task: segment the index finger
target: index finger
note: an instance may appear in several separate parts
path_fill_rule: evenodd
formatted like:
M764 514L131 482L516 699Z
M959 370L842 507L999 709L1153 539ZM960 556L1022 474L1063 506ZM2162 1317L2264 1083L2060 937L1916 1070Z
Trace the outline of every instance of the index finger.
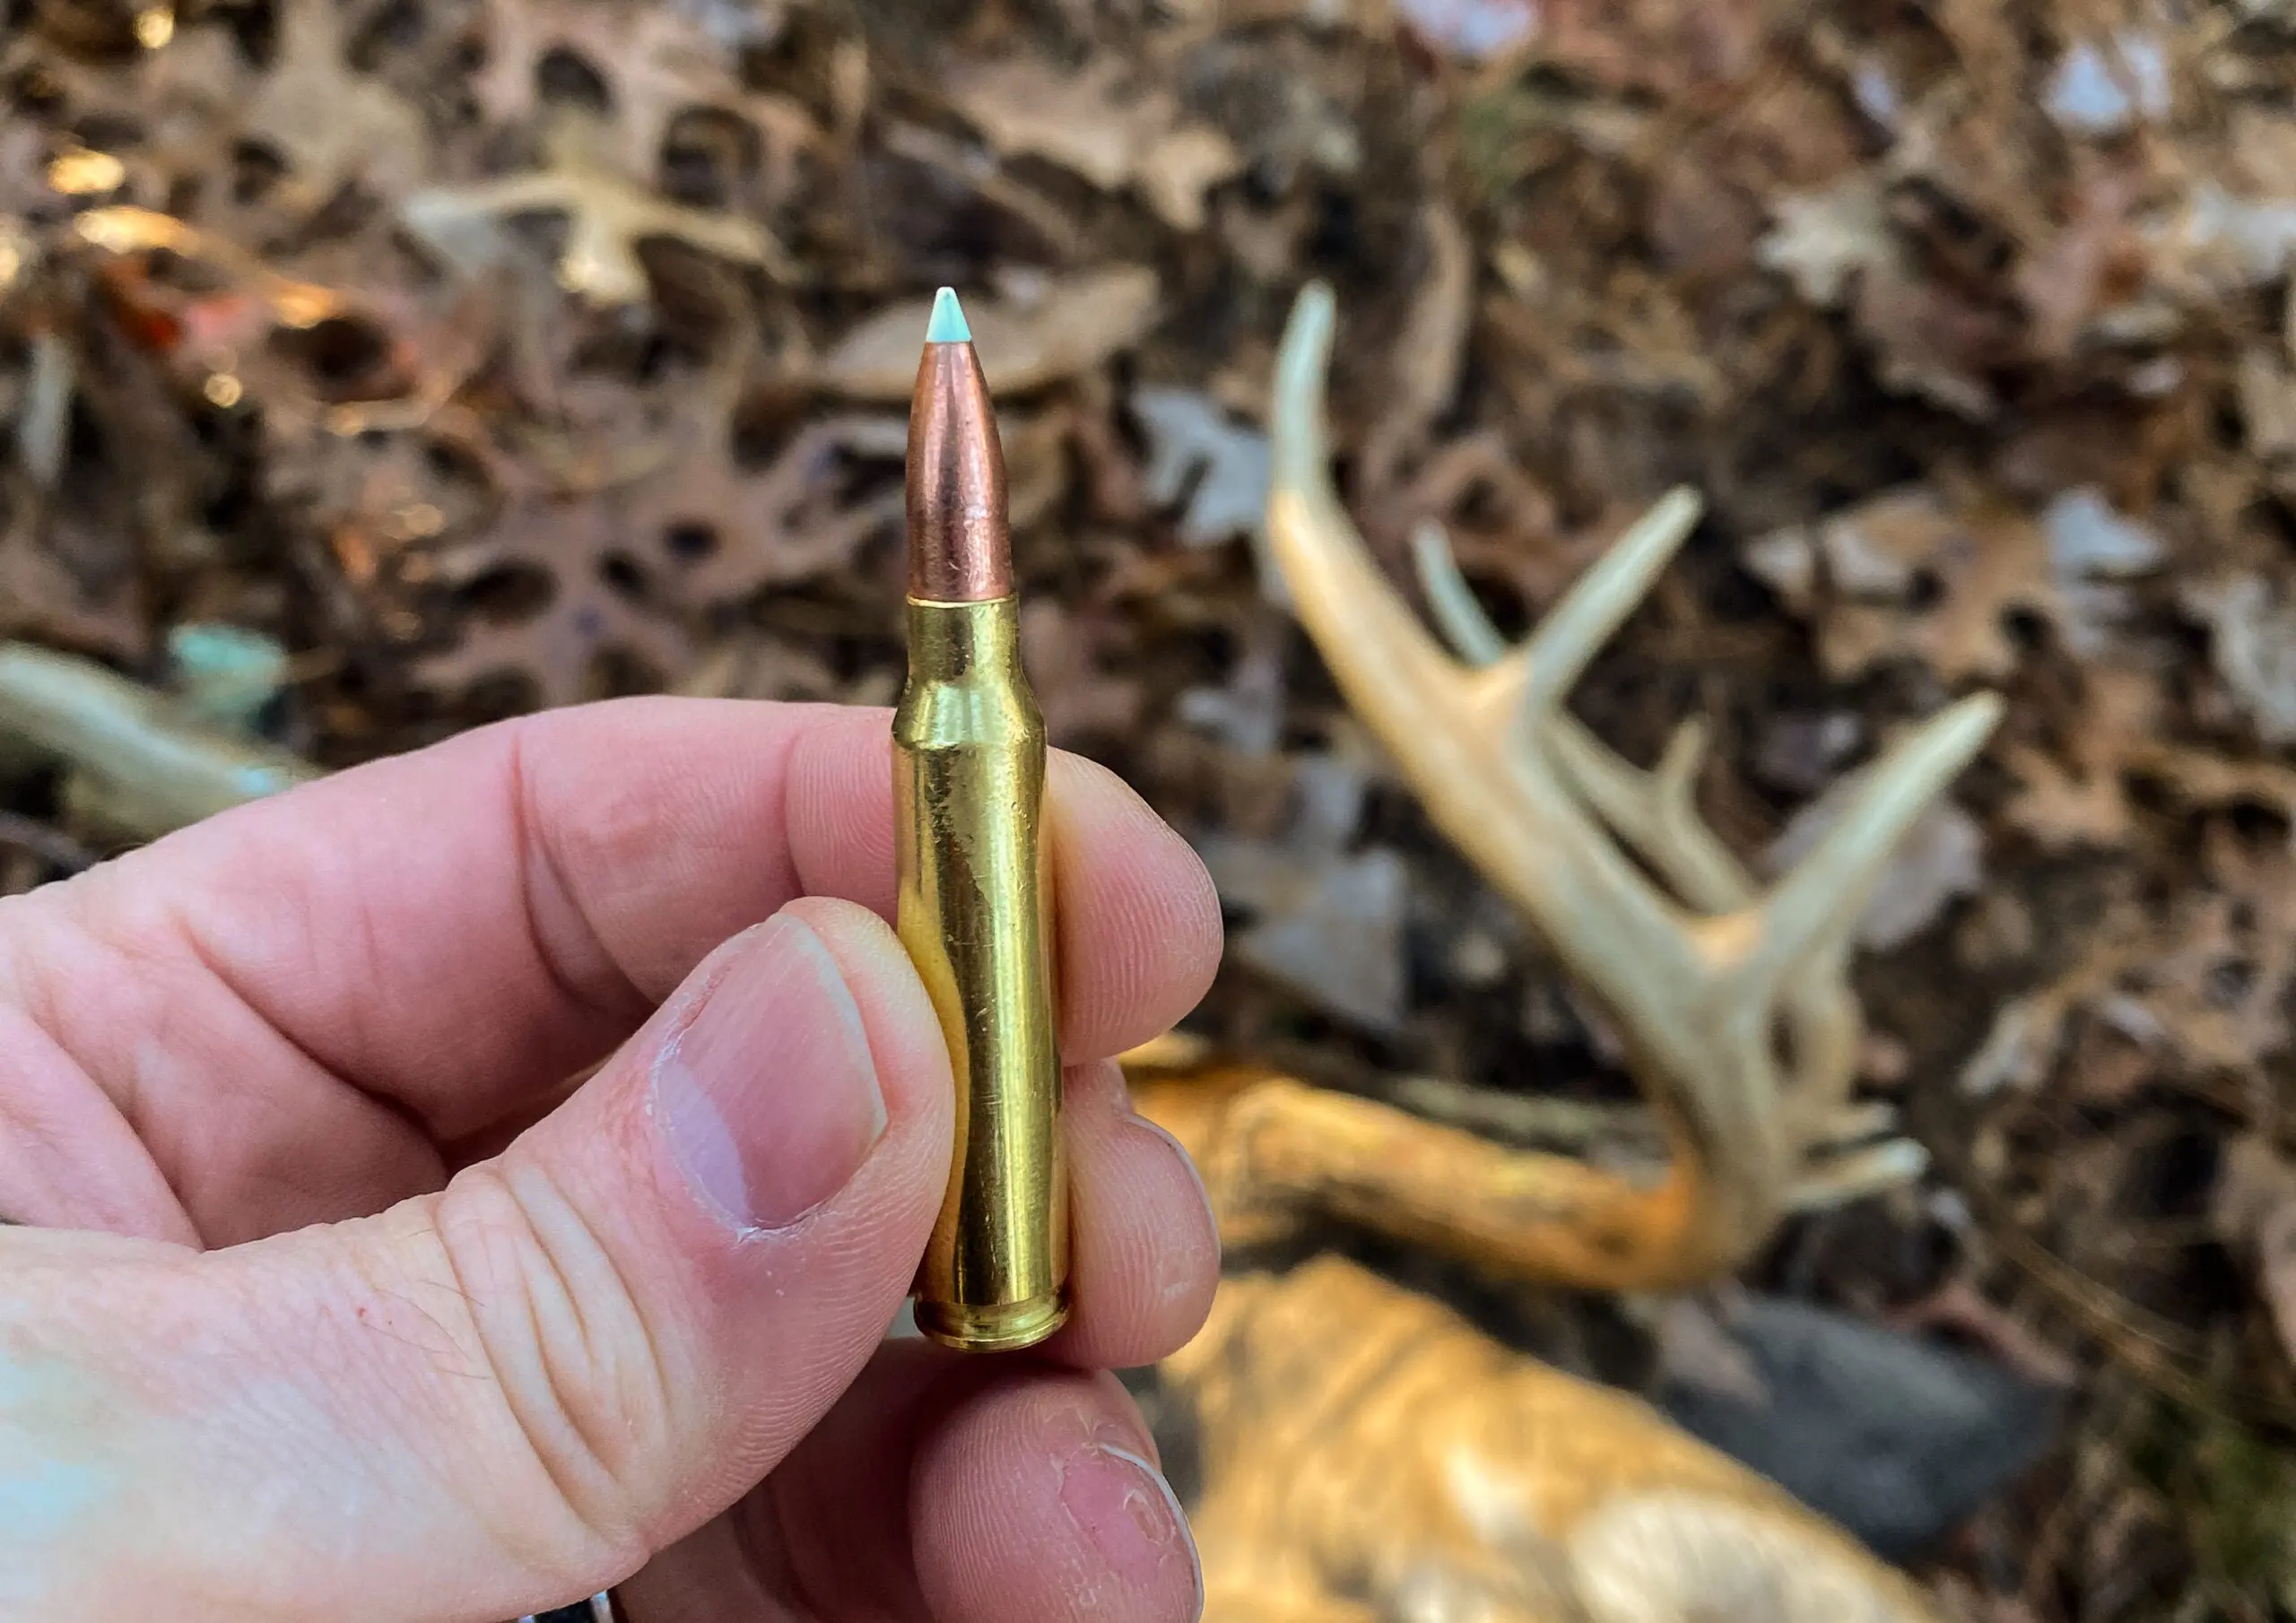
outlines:
M49 892L95 943L215 976L300 1057L415 1115L435 1138L457 1139L501 1117L611 1049L718 943L802 894L843 897L891 917L894 889L889 713L880 708L647 697L546 712L465 733L425 750L367 764L200 823ZM1217 964L1218 902L1190 849L1111 773L1057 751L1049 768L1048 812L1059 917L1062 1050L1070 1062L1105 1057L1165 1028L1200 997ZM79 1040L51 1033L100 1080L102 1048L128 1046L170 1027L226 1040L237 1024L134 1005L134 999L186 996L182 976L161 973L97 987L45 986L51 1020L87 1011ZM215 1054L178 1073L234 1065L243 1085L257 1056ZM39 955L44 976L72 977L77 959L64 950Z

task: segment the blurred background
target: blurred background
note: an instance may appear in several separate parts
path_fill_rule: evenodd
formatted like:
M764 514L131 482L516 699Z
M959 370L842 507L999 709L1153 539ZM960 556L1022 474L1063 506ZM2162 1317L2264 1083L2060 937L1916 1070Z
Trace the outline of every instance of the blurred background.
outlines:
M166 741L241 767L240 790L410 748L504 715L638 690L888 705L901 681L900 471L907 395L933 289L961 291L1004 417L1030 665L1056 742L1118 769L1204 852L1230 912L1226 968L1182 1035L1135 1068L1177 1089L1220 1069L1374 1105L1425 1155L1556 1156L1629 1181L1664 1158L1619 1026L1563 965L1571 921L1528 917L1438 829L1428 785L1366 730L1294 612L1265 530L1276 350L1303 287L1332 290L1329 440L1340 497L1398 595L1426 614L1412 549L1432 522L1497 632L1520 637L1670 488L1700 496L1696 529L1576 687L1576 716L1638 767L1699 721L1695 814L1757 883L1787 871L1892 742L1961 695L1993 690L2007 707L1979 758L1930 802L1851 931L1856 1172L1796 1193L1745 1263L1663 1291L1547 1280L1477 1243L1305 1193L1283 1235L1231 1234L1239 1280L1309 1279L1334 1316L1216 1321L1227 1362L1131 1373L1185 1496L1252 1508L1205 1523L1220 1616L1346 1619L1918 1617L2004 1623L2271 1618L2296 1611L2296 1126L2289 1020L2296 956L2296 5L2091 0L8 0L0 130L0 875L13 892L53 881L207 807ZM1911 1586L1886 1602L1736 1587L1753 1523L1665 1523L1640 1558L1680 1574L1674 1610L1604 1591L1568 1500L1629 1454L1662 1488L1738 1462ZM1459 1348L1457 1391L1496 1437L1474 1494L1418 1457L1413 1410L1368 1375L1291 1431L1256 1424L1254 1376L1393 1338ZM1647 1406L1579 1446L1597 1386ZM1329 1431L1307 1505L1285 1451ZM1594 1384L1539 1409L1539 1370ZM1224 1221L1248 1193L1213 1168Z

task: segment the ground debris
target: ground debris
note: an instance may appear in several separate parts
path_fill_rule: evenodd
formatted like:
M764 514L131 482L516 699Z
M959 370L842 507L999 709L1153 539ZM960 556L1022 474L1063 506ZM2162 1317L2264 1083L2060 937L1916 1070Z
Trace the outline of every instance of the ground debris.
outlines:
M510 216L544 212L565 217L567 239L555 265L561 284L603 305L631 305L648 298L650 284L637 247L648 239L672 239L698 249L785 277L795 275L794 263L765 228L750 219L700 210L668 200L599 160L597 126L586 117L567 114L552 122L543 169L496 180L428 188L407 198L401 210L408 227L452 264L469 273L497 264L509 246L500 227Z
M1106 56L1078 70L1062 71L1039 59L1016 58L970 65L950 85L952 101L1002 155L1042 157L1109 191L1135 186L1166 223L1181 231L1197 231L1206 221L1205 194L1242 170L1245 159L1223 133L1210 125L1187 119L1170 89L1152 82L1127 95L1124 82L1137 77L1119 58Z
M1168 505L1186 498L1178 534L1185 545L1206 546L1261 530L1269 480L1269 453L1265 434L1236 424L1205 395L1186 390L1144 386L1130 402L1150 440L1150 456L1142 474L1148 499Z

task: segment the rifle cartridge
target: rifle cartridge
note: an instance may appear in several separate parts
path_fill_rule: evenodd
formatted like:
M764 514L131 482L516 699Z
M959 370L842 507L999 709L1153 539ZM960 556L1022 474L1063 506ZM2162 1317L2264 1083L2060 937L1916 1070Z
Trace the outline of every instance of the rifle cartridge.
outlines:
M1020 659L1003 459L985 380L952 293L937 299L912 404L909 454L909 674L892 721L897 836L897 930L931 994L945 1037L955 1081L955 1139L949 1185L917 1280L915 1319L928 1338L970 1351L1022 1349L1048 1337L1068 1316L1068 1189L1060 1121L1062 1080L1057 1037L1053 892L1043 811L1047 749L1045 725Z

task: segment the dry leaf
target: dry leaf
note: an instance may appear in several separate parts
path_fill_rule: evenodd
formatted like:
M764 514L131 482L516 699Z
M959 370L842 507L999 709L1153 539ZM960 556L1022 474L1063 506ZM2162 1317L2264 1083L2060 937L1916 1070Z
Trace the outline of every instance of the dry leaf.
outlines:
M276 59L242 114L244 130L279 152L315 206L333 197L345 181L355 178L387 198L396 198L420 178L429 135L413 108L375 80L351 71L344 61L343 30L335 0L289 0L279 10Z
M1406 1008L1402 933L1410 877L1398 854L1383 848L1350 849L1368 783L1359 764L1335 757L1313 757L1296 762L1294 820L1283 837L1269 842L1214 834L1196 842L1224 903L1248 913L1250 921L1231 936L1236 958L1343 1018L1381 1034L1398 1030Z
M2193 187L2174 223L2149 233L2162 268L2179 268L2212 292L2231 292L2269 282L2283 275L2296 255L2296 198L2282 197L2251 200L2237 196L2214 180L2202 180Z
M1396 0L1396 9L1408 29L1431 48L1465 62L1483 63L1504 57L1527 47L1537 37L1541 8L1531 0Z
M2126 840L2134 828L2125 777L2134 764L2134 747L2151 738L2160 721L2161 697L2157 680L2148 673L2103 665L2087 670L2063 765L2035 747L2009 740L2001 746L2004 759L2021 785L2004 813L2009 822L2050 850L2082 845L2109 847Z
M1175 229L1194 231L1204 224L1205 192L1241 171L1245 161L1222 133L1201 124L1184 124L1176 99L1160 88L1127 96L1120 89L1135 70L1110 56L1077 71L1062 72L1038 59L1023 57L968 66L952 74L947 90L953 104L1002 156L1035 155L1079 175L1106 192L1135 185Z
M2211 631L2211 655L2216 672L2263 742L2275 746L2296 742L2296 606L2277 598L2274 587L2258 575L2247 574L2193 583L2179 591L2181 606Z
M2005 622L2013 610L2046 614L2054 605L2043 536L2037 525L2004 510L1980 516L1976 525L1962 520L1926 487L1887 492L1787 538L1773 537L1748 562L1791 598L1796 581L1823 579L1832 589L1832 601L1820 612L1821 653L1828 673L1837 677L1855 676L1895 655L1914 655L1946 680L2007 674L2018 661Z
M1138 678L1108 673L1096 654L1119 629L1104 615L1074 609L1041 597L1022 607L1019 629L1022 659L1044 715L1048 740L1057 748L1074 748L1092 736L1129 738L1140 722L1144 695Z
M1757 264L1787 276L1805 299L1820 308L1838 308L1845 301L1854 276L1863 270L1896 264L1899 251L1889 226L1881 187L1874 177L1861 170L1822 192L1783 195L1773 203L1776 222L1755 247Z
M2212 889L2179 899L2169 940L2158 941L2132 995L2189 1063L2202 1071L2243 1071L2283 1050L2290 1039L2286 995L2296 973L2296 857L2286 849L2254 850L2237 845L2220 830L2211 830L2204 858Z
M2291 1037L2285 1000L2296 977L2296 856L2285 848L2254 849L2212 827L2203 840L2206 884L2177 897L2161 918L2119 907L2089 935L2079 960L2048 985L2001 1008L1986 1041L1964 1065L1961 1085L1972 1094L2036 1086L2053 1070L2075 1017L2085 1015L2116 1042L2171 1057L2193 1074L2248 1073L2287 1047Z
M2117 511L2093 486L2057 493L2046 506L2039 518L2047 543L2049 573L2057 594L2056 624L2070 652L2084 660L2104 654L2111 633L2126 620L2132 609L2126 589L2116 584L2155 570L2166 558L2166 548L2155 532Z
M1239 535L1257 535L1263 528L1270 472L1270 454L1265 434L1233 424L1213 403L1200 394L1184 389L1145 387L1135 391L1130 404L1149 440L1150 459L1142 477L1150 501L1168 506L1186 495L1187 504L1179 524L1181 543L1193 547L1213 546Z
M1744 555L1748 568L1779 592L1791 608L1818 622L1821 655L1830 674L1857 676L1892 658L1913 655L1945 680L2005 676L2020 663L2009 621L2021 613L2052 625L2075 655L2095 655L2129 607L2116 580L2155 568L2164 552L2155 536L2112 510L2093 490L2069 491L2049 504L2038 521L2001 500L1981 495L1953 504L1926 485L1892 490L1809 526L1773 533L1749 544Z
M1203 229L1208 219L1207 195L1216 187L1239 174L1244 167L1243 158L1225 135L1207 125L1185 125L1154 143L1140 159L1135 184L1158 214L1177 230L1192 233Z
M2211 1212L2213 1224L2222 1241L2253 1267L2283 1351L2296 1359L2296 1173L2265 1135L2247 1132L2225 1145Z
M650 547L665 589L683 602L696 606L748 597L768 586L817 577L849 567L864 541L898 521L904 498L899 481L884 480L856 499L842 492L842 461L849 455L897 462L906 447L906 424L899 420L860 417L832 418L807 424L766 467L752 471L736 465L722 412L709 422L691 426L683 452L629 494L629 530L632 539Z
M530 494L517 499L483 539L439 557L437 572L443 585L466 586L491 577L519 572L538 578L549 595L540 610L506 624L473 617L465 622L458 647L413 661L410 673L423 686L454 694L489 676L528 678L543 707L556 707L599 698L598 666L609 655L632 656L665 683L683 674L691 660L691 646L682 627L635 603L611 576L613 560L628 558L630 538L614 504L591 497L564 501Z
M1007 299L967 300L966 315L990 390L998 395L1020 394L1089 372L1139 341L1154 326L1161 293L1156 273L1144 266L1117 266L1054 281L1026 303ZM930 298L887 307L850 330L818 367L817 382L834 394L873 404L906 404L914 387L920 348L931 307Z
M163 48L144 50L124 69L109 73L63 58L45 62L40 72L57 84L79 116L116 122L143 131L142 154L126 153L134 168L165 184L177 176L217 173L229 167L230 150L239 136L240 113L261 91L260 82L225 26L213 22L197 28L178 27ZM36 122L13 121L12 132L44 147L48 140Z
M472 273L500 262L509 247L501 225L509 217L533 213L565 215L569 233L556 269L561 284L602 306L628 305L646 299L650 285L636 247L648 239L674 239L697 249L793 281L797 270L776 239L753 220L674 204L601 161L596 155L597 131L584 119L567 116L553 124L545 169L468 186L428 188L408 197L401 211L409 228L452 265Z
M781 27L778 4L765 4L744 13L744 39L726 39L676 3L620 4L613 0L487 0L486 65L472 83L483 111L498 125L519 124L535 112L538 69L549 55L563 50L586 61L609 88L615 126L611 149L628 178L650 181L657 166L672 119L687 108L709 108L741 114L754 111L761 100L744 89L733 67L741 44L770 44Z
M2263 349L2244 349L2239 359L2236 381L2249 448L2258 456L2269 459L2296 458L2296 375L2283 360Z
M2171 100L2167 61L2160 42L2147 35L2127 30L2110 39L2102 48L2088 39L2076 42L2059 63L2044 92L2044 105L2050 116L2069 131L2084 135L2113 135L2140 121L2160 121L2170 112Z

